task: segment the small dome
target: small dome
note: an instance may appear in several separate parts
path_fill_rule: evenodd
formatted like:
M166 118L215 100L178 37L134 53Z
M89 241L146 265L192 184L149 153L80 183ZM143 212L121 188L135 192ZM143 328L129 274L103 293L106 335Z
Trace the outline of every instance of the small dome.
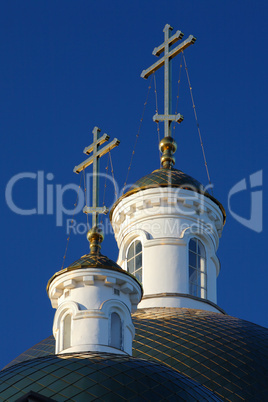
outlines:
M67 354L44 357L24 362L0 372L0 379L1 399L11 402L16 401L31 391L40 395L60 401L91 401L95 400L104 401L128 401L133 400L161 401L165 400L188 401L221 401L217 396L198 383L171 369L161 364L127 356L96 353L82 353L80 354Z
M100 253L90 253L85 255L84 255L70 265L68 267L57 272L52 276L48 282L47 286L47 290L48 290L50 283L58 276L70 271L74 270L90 268L100 268L110 270L117 271L124 274L129 276L132 278L141 286L139 282L135 276L124 270L115 262Z
M117 270L122 271L122 269L118 264L111 260L107 257L99 253L100 254L93 254L89 253L89 254L84 255L79 259L74 262L68 267L65 269L68 270L83 268L89 268L91 267L98 268L113 269Z
M131 186L129 190L119 198L113 206L110 213L111 215L116 205L123 199L139 191L151 188L161 187L165 187L180 188L197 192L204 195L209 198L215 203L219 206L223 215L224 224L226 219L226 214L224 209L220 202L212 196L206 191L204 186L197 180L193 178L185 173L177 169L173 168L168 169L164 168L160 168L145 176L138 180L135 184Z
M137 190L137 191L149 188L156 187L165 187L169 186L182 188L206 194L204 186L198 181L190 176L179 170L174 168L167 169L165 168L160 168L145 176L140 179L129 189L128 193Z

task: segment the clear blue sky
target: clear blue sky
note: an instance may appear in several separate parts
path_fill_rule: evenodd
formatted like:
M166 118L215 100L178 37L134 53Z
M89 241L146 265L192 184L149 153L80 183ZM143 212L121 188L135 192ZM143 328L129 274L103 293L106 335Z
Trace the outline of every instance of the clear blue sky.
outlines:
M25 350L51 334L54 313L45 291L47 281L61 266L66 244L66 216L62 227L56 227L55 214L21 216L11 211L5 202L4 189L11 178L18 173L43 171L55 175L51 181L45 180L45 196L49 183L55 191L55 185L79 184L79 177L72 172L74 166L83 160L83 148L92 142L91 130L96 124L111 136L121 139L120 147L112 151L115 177L121 188L125 179L149 83L139 77L141 72L156 60L151 51L163 41L163 28L166 22L185 33L185 39L190 33L197 37L197 42L185 52L190 74L199 121L216 198L223 204L227 212L227 220L218 252L221 263L221 270L218 280L218 304L231 315L248 320L267 327L267 283L268 279L266 249L267 219L264 208L263 231L258 233L246 228L231 216L228 210L228 195L231 188L244 178L249 184L249 176L262 169L265 181L267 168L267 1L229 1L116 1L25 1L0 2L0 46L1 114L0 125L2 145L1 165L2 187L1 207L2 215L1 291L0 295L1 317L1 367ZM175 166L207 185L207 179L185 75L182 70L179 109L186 119L174 132L178 147ZM157 131L151 117L155 113L154 94L152 89L128 182L132 183L159 166ZM14 188L13 201L22 208L34 208L36 204L36 180L21 180ZM65 266L88 252L88 244L84 235L71 235ZM250 191L245 191L233 196L232 209L239 215L250 218ZM101 251L116 261L118 249L112 235L107 235ZM156 74L160 113L163 103L162 70ZM180 56L173 63L174 95L176 95ZM70 190L64 197L65 207L74 204L74 193ZM111 202L113 190L107 187L107 205ZM77 222L85 222L85 215L76 216ZM267 186L263 184L263 193L265 206ZM100 166L104 172L107 161L105 157Z

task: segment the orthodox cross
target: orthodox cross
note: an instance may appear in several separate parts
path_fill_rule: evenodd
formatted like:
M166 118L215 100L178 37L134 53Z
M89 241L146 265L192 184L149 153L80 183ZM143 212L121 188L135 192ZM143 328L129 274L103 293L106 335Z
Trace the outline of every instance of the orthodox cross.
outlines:
M92 214L92 228L96 227L98 224L98 215L101 213L108 214L108 209L104 206L99 208L99 159L108 152L115 147L119 145L120 141L116 138L104 147L100 149L99 148L104 142L108 141L110 137L106 133L100 137L99 136L101 130L97 127L94 127L93 132L93 143L84 149L84 153L88 155L92 152L92 156L85 160L85 161L74 167L73 171L78 174L79 173L93 163L93 174L92 203L92 207L84 206L83 212L87 214L90 213Z
M166 24L163 31L164 33L164 42L153 50L153 55L158 56L164 51L164 56L150 67L147 69L142 71L141 77L146 79L153 73L157 70L164 65L164 115L155 114L152 119L157 122L164 121L164 127L165 137L171 136L171 122L174 121L181 123L183 119L183 115L179 114L172 115L172 106L171 85L172 81L171 74L171 60L185 49L196 41L196 39L192 34L183 42L178 45L178 46L171 50L171 46L183 37L184 35L181 31L177 31L173 36L170 36L171 32L174 29L168 24Z

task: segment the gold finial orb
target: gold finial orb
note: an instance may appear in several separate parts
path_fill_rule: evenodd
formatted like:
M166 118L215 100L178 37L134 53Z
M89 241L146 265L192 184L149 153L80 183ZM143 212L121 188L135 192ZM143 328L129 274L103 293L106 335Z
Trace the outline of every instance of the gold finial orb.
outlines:
M99 253L101 247L100 243L104 240L104 236L103 232L99 226L93 226L87 233L87 238L90 244L90 252L93 254Z
M171 168L175 163L175 158L173 154L177 151L177 146L176 142L173 137L169 136L163 138L160 142L159 147L160 151L162 152L161 163L164 168Z

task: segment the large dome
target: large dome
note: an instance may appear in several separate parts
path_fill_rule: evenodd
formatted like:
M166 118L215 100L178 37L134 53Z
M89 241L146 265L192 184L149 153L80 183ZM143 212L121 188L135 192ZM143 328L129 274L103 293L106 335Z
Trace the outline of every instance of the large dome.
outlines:
M215 393L220 397L229 401L265 401L268 393L268 329L246 321L223 314L200 310L180 308L150 308L148 309L140 309L132 316L136 331L135 338L133 342L133 356L161 363L193 379ZM54 340L51 336L33 347L11 362L7 367L25 360L54 353Z
M156 363L128 356L94 353L53 355L23 362L0 372L0 400L12 402L17 400L31 392L59 401L69 401L80 402L97 400L102 401L161 401L166 400L173 401L221 401L214 394L201 385L187 378L176 371Z
M166 168L160 168L145 176L138 180L135 184L130 187L128 191L124 194L116 201L111 210L110 215L111 216L114 209L119 202L123 199L139 191L151 188L160 187L165 187L180 188L197 192L204 195L209 198L218 205L222 213L224 223L226 219L226 213L223 207L220 202L207 192L205 188L199 181L195 179L183 172L177 169L173 168L168 169Z

